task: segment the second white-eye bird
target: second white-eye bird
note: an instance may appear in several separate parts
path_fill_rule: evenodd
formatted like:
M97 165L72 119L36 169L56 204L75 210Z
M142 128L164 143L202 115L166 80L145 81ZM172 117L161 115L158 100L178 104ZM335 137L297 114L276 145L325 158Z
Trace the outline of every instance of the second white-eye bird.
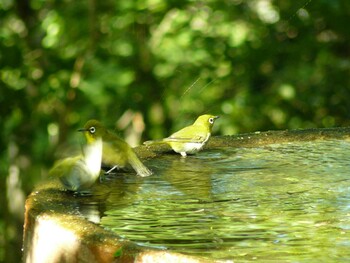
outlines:
M116 168L123 168L129 163L138 175L143 177L151 175L152 173L141 161L138 157L135 152L130 146L130 145L123 140L115 134L106 129L99 121L95 120L89 120L84 126L85 131L84 133L88 143L92 143L101 138L103 143L102 152L102 164L113 167L107 173L111 172Z
M220 117L218 116L207 114L198 117L195 122L191 125L184 128L174 133L168 137L161 140L147 141L143 143L147 145L163 143L167 144L176 152L181 154L181 156L185 157L189 154L193 154L196 153L202 149L208 141L211 135L213 125L214 125L215 120Z

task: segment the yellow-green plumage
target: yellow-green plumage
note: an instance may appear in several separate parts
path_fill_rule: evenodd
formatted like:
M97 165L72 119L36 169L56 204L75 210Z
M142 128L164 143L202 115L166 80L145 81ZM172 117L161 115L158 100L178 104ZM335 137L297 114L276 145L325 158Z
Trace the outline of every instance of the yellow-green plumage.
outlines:
M58 177L64 188L71 191L80 192L88 190L96 181L99 176L102 158L102 140L100 139L91 144L86 145L83 150L82 154L72 157L70 157L57 161L53 168L50 170L49 175L51 176Z
M216 119L220 116L216 116L207 114L199 116L193 124L182 129L174 133L168 137L160 140L150 141L146 141L144 144L148 145L158 143L165 143L169 145L175 152L179 153L184 157L188 154L193 154L201 150L205 145L208 141L211 135L212 128Z
M84 127L89 132L84 132L88 143L92 143L98 138L102 138L103 143L102 152L102 163L109 166L113 166L112 170L117 167L120 168L124 167L129 163L137 173L138 175L143 177L151 175L152 173L140 160L137 156L133 149L125 141L120 138L115 134L107 130L99 121L95 120L89 120Z

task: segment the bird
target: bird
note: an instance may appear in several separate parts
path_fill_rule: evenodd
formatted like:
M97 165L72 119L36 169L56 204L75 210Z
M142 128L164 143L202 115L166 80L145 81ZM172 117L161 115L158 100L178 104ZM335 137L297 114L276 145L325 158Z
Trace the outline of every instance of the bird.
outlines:
M129 144L122 139L114 133L110 131L102 125L102 123L97 120L92 119L88 121L84 126L84 133L88 144L94 142L100 138L102 139L102 164L108 166L112 168L106 172L107 174L112 172L115 168L123 168L129 163L139 176L144 177L152 175L152 171L150 170L143 164Z
M160 144L164 143L169 145L176 153L180 153L182 157L186 157L188 153L189 154L194 154L201 150L209 140L215 120L219 118L219 116L207 114L198 117L195 122L191 125L184 128L174 133L168 137L163 139L157 140L153 140L144 142L145 145Z
M91 143L84 146L81 154L63 159L56 162L52 168L49 173L50 176L58 177L61 183L66 190L72 191L78 193L84 193L88 192L91 187L96 181L100 174L101 169L102 153L102 139L98 139Z

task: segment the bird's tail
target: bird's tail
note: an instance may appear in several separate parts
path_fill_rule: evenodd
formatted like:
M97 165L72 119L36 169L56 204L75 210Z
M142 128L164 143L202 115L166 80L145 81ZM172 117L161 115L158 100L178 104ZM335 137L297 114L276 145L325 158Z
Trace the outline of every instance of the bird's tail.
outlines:
M128 160L130 164L137 173L138 175L142 177L146 177L152 175L152 171L147 168L141 161L136 154L131 148L130 151L131 149L129 156L129 160Z

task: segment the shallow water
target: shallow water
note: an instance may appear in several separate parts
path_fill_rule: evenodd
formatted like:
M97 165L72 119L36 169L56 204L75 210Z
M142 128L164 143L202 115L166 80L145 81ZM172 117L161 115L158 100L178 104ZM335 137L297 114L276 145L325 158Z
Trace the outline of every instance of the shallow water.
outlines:
M297 262L308 262L319 258L324 262L346 261L350 259L350 141L314 141L310 142L276 144L255 148L225 148L218 150L203 151L193 156L182 158L178 155L168 154L156 159L150 160L145 164L155 172L153 176L142 179L130 173L109 177L105 184L112 190L106 202L105 211L100 223L123 237L143 245L165 248L188 254L205 256L214 259L232 259L238 262L247 260Z

